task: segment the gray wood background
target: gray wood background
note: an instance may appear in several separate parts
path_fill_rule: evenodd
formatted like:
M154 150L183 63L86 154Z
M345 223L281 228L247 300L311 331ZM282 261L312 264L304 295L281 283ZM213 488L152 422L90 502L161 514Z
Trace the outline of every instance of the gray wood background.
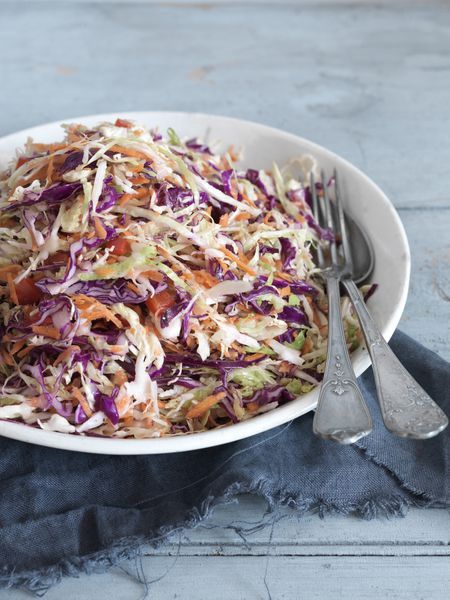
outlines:
M292 131L336 151L364 170L386 191L398 209L411 243L413 262L411 289L401 328L450 360L450 3L442 1L332 0L285 2L185 2L61 0L57 2L0 0L0 135L50 120L107 111L159 109L200 111L248 118ZM404 520L362 522L348 517L285 519L272 527L249 536L247 545L231 530L220 527L230 522L256 522L265 510L261 502L245 497L239 504L221 508L203 527L184 535L174 546L146 552L143 562L146 578L153 579L168 574L151 586L151 598L181 598L185 600L257 598L322 600L331 597L443 600L449 598L450 570L450 522L447 510L412 510ZM118 568L107 574L66 580L46 595L47 600L138 599L143 588ZM26 598L21 591L2 591L0 600Z

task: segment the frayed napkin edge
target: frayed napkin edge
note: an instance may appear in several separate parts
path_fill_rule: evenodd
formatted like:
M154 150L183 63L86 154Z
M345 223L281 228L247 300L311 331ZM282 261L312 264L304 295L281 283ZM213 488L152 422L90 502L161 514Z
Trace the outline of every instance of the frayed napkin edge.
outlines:
M19 573L13 568L4 567L0 572L0 589L22 588L41 598L52 587L58 584L65 577L78 577L82 575L100 574L120 565L123 561L142 560L141 548L147 544L156 548L169 541L176 535L201 525L213 512L219 506L238 501L239 496L246 494L258 496L266 501L268 507L265 517L248 528L228 525L247 543L246 536L256 531L272 525L281 518L300 518L307 513L316 513L322 518L331 514L353 515L365 520L380 518L405 517L410 507L434 507L438 505L422 496L407 498L397 495L393 495L382 498L371 498L343 508L333 503L310 498L284 490L273 493L264 481L250 487L240 483L234 483L219 497L209 496L197 507L190 509L181 524L161 527L154 536L131 537L123 538L114 542L106 549L81 557L73 557L65 559L56 564L37 570L26 571ZM149 582L140 576L126 572L143 586L146 598L149 590ZM281 509L287 507L294 509L291 515L280 515Z

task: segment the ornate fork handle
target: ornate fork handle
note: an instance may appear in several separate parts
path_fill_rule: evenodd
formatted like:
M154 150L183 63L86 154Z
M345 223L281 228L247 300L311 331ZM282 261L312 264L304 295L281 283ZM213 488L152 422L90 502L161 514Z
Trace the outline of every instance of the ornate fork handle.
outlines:
M382 417L387 429L398 436L419 439L425 439L436 435L448 426L448 419L444 413L413 378L403 366L387 344L365 305L356 285L352 280L347 279L343 281L359 318L371 359Z
M346 344L342 323L340 305L339 278L331 274L327 278L327 287L329 303L328 344L327 359L325 371L313 424L313 430L316 435L345 444L349 444L368 434L372 428L372 422L369 412L356 382L356 378L350 360Z

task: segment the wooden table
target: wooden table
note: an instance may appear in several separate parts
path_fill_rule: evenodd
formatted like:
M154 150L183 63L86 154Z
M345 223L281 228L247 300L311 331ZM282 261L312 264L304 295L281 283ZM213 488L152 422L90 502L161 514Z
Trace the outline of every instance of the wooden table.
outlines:
M411 289L401 328L449 360L450 242L450 6L447 2L355 1L204 3L103 2L95 3L71 0L55 2L0 1L0 49L1 55L0 134L59 118L118 110L175 109L217 113L252 119L292 131L340 153L368 173L386 191L398 209L410 239L413 259ZM232 530L219 527L231 523L257 521L264 511L261 501L246 497L238 504L220 508L203 527L185 534L172 547L147 552L142 562L147 579L163 578L151 585L152 598L193 600L266 598L320 600L327 598L438 600L450 597L450 522L447 510L411 510L404 519L363 522L351 517L331 516L322 520L314 515L280 521L277 525L249 535L246 543ZM67 580L47 594L46 600L139 599L143 588L118 568L106 574ZM26 598L21 591L2 591L0 600Z

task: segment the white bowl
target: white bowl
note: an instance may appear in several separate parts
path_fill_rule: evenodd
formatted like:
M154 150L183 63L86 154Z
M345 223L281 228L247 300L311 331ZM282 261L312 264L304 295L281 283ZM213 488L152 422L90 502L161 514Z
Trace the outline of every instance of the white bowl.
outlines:
M363 173L341 157L305 139L264 125L232 118L203 114L175 112L130 112L77 117L24 130L0 139L0 169L12 156L16 148L21 147L29 136L40 142L51 142L62 138L61 122L76 122L91 125L104 121L114 121L118 116L135 120L149 127L158 126L161 132L172 126L181 137L200 137L209 142L218 141L225 147L233 144L244 149L243 167L270 168L274 161L282 165L298 155L307 153L316 157L323 168L328 172L337 167L342 188L345 192L348 211L369 233L375 252L375 267L372 280L380 284L377 292L369 301L370 309L386 340L391 337L400 319L406 302L410 271L410 252L405 232L396 210L382 191ZM120 455L169 453L211 447L245 438L281 425L314 409L317 403L318 389L256 418L220 429L186 435L142 440L104 438L49 432L14 422L0 421L0 435L23 441L67 450ZM351 356L357 376L368 368L370 361L366 350L360 349Z

